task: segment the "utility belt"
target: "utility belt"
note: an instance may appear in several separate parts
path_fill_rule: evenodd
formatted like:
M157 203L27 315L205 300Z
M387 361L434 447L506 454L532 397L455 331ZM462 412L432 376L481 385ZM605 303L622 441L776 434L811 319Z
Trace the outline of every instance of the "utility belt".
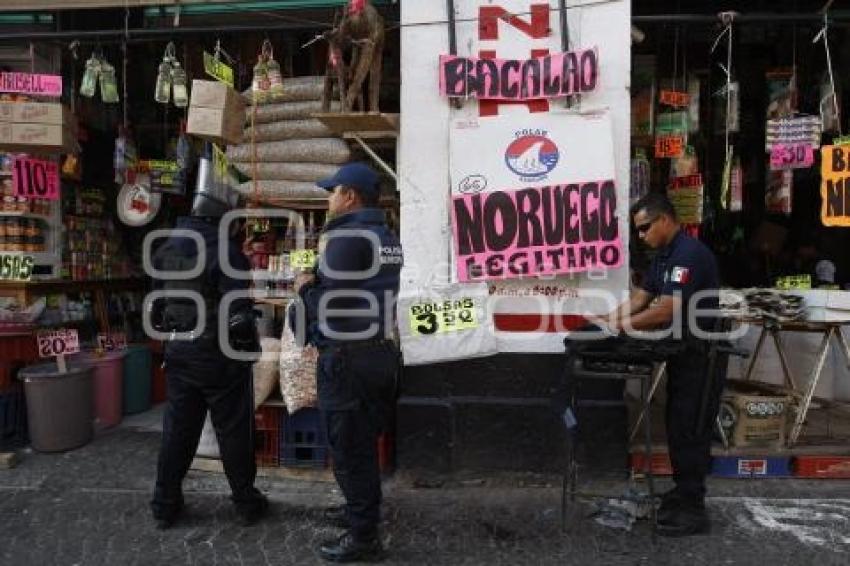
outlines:
M329 344L318 348L320 354L331 353L341 354L345 353L349 353L361 350L382 347L392 347L394 350L397 346L393 340L385 339L372 339L368 340L351 341Z

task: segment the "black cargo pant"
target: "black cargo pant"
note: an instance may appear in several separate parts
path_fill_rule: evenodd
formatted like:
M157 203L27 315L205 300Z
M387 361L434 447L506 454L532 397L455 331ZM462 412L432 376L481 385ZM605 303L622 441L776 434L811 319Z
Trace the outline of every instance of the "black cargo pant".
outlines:
M677 490L686 497L698 503L702 503L705 495L705 479L710 470L711 455L710 450L722 391L725 384L728 354L718 354L712 364L708 355L709 343L699 342L689 346L683 353L669 358L667 368L667 387L666 426L669 452L673 471L673 477ZM705 381L709 376L713 380L707 390Z
M222 359L222 363L215 368L198 362L204 357L199 355L195 360L167 359L166 367L167 387L167 403L164 414L162 442L158 460L157 478L151 506L155 518L168 518L178 512L183 502L181 485L195 455L208 409L216 432L224 468L237 510L249 512L258 503L259 493L254 487L256 468L254 452L254 408L251 365Z
M399 360L398 351L392 342L324 348L319 357L317 373L319 403L327 429L334 475L346 501L346 515L355 539L369 539L377 535L382 497L377 447L377 439L390 420L394 403Z

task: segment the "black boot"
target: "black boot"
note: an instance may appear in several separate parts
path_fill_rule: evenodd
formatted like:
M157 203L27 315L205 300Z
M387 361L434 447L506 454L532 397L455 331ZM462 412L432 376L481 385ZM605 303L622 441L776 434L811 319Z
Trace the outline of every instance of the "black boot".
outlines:
M657 533L662 536L675 537L689 536L708 533L710 529L710 522L705 507L701 508L694 506L684 506L670 513L664 522L659 521L657 527Z
M350 524L347 518L345 506L343 505L329 507L323 510L322 516L326 523L338 528L346 529L350 528Z
M320 557L327 561L336 562L381 562L384 558L384 550L378 535L365 539L356 538L350 531L345 533L338 539L327 541L320 546L318 550Z
M166 530L172 527L180 517L183 511L184 503L182 497L173 504L169 505L164 505L161 503L151 503L153 517L155 522L156 529L161 530Z
M238 519L238 523L242 526L250 526L256 523L260 520L267 514L269 505L268 499L258 491L249 498L233 498Z
M675 487L661 494L661 502L656 512L657 521L659 524L668 522L672 520L677 512L684 508L692 508L704 511L705 507L704 502L704 498L683 493L679 488Z

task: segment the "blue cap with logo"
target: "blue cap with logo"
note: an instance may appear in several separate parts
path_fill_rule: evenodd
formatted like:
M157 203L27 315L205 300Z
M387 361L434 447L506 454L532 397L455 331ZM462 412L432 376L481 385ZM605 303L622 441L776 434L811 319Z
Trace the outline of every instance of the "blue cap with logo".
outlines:
M353 162L342 166L335 175L329 178L321 180L316 183L318 186L327 190L333 190L336 186L341 185L353 188L363 195L367 196L377 197L379 193L378 180L378 176L373 169L366 164L361 162Z

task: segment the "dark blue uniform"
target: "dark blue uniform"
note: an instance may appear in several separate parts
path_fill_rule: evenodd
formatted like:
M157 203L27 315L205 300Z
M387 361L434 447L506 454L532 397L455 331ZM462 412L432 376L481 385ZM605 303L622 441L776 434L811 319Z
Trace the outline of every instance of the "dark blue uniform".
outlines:
M667 391L666 426L669 450L677 491L701 504L705 493L705 478L709 470L712 432L725 379L725 367L717 363L708 400L703 399L708 369L707 344L693 337L688 330L688 312L695 306L701 309L717 309L719 280L715 257L705 245L680 230L668 246L658 251L645 276L644 289L654 296L679 295L682 301L682 332L687 345L683 353L669 359L667 367ZM709 317L697 318L697 325L704 330L712 330L714 324ZM700 291L711 291L707 296L691 304L693 296ZM704 414L706 423L697 423L699 414ZM701 413L702 402L707 402L707 411Z
M222 353L218 340L218 306L220 298L229 291L247 289L249 281L232 279L223 274L218 261L219 233L218 224L192 217L178 219L177 228L191 230L200 234L204 240L206 263L203 273L196 279L183 282L164 279L155 280L155 288L190 289L198 292L204 297L207 309L206 326L203 334L191 341L169 341L165 343L165 358L167 382L167 404L164 415L162 444L159 456L156 486L151 504L155 519L173 518L183 504L181 485L197 449L206 414L209 409L218 440L224 467L238 512L252 513L262 497L254 487L256 468L254 457L254 417L252 376L250 363L232 360ZM195 241L184 237L171 237L154 253L153 264L158 270L188 271L195 265L199 253ZM170 299L159 306L166 311L153 317L165 331L187 332L196 327L196 308ZM228 253L232 268L242 271L250 269L250 264L235 241L227 241ZM248 298L234 301L231 312L254 307Z
M295 316L295 309L290 310L290 321L295 332L306 330L307 341L319 348L317 380L319 402L327 428L335 477L346 499L346 515L354 536L363 540L375 538L380 517L381 488L377 452L377 438L392 414L399 363L399 353L392 339L395 306L402 263L401 244L386 225L383 211L375 209L362 209L331 219L320 238L321 258L314 282L301 288L300 295L307 318ZM348 231L361 231L372 235L373 240Z

